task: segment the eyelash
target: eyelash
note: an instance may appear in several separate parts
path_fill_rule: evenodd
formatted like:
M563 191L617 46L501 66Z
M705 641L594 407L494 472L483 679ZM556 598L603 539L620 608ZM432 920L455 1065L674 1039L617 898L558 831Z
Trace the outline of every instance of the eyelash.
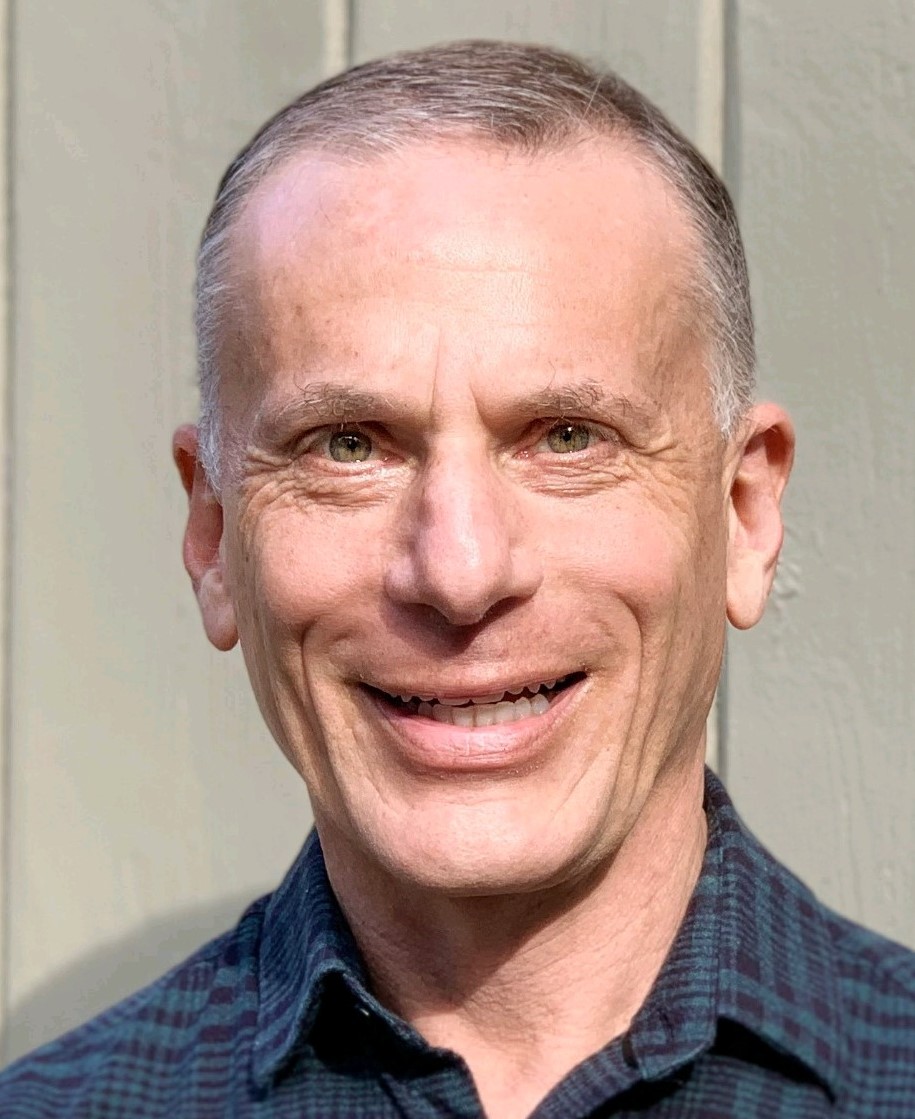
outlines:
M296 450L297 456L314 454L323 451L321 457L328 461L337 461L330 458L329 441L336 434L359 434L368 439L372 445L373 458L346 464L338 462L337 465L360 465L370 461L377 464L381 453L383 462L383 441L370 425L353 422L320 428L309 433L299 444ZM617 431L595 422L567 417L539 421L536 426L536 437L525 441L527 445L521 456L528 457L538 452L538 447L557 429L564 427L585 429L598 443L619 445L621 441ZM590 445L584 449L561 452L553 451L550 457L559 458L583 455L593 449Z
M348 422L324 426L310 431L299 440L296 448L299 453L308 453L327 441L333 436L339 434L360 434L373 441L377 440L377 436L370 426L359 422Z
M547 440L552 433L564 427L571 428L579 428L588 432L590 437L603 444L620 444L620 439L617 433L606 426L590 421L567 417L563 417L558 419L550 420L546 426L541 427L537 441L538 445ZM578 451L552 452L557 457L562 457L583 454L593 449L590 445Z

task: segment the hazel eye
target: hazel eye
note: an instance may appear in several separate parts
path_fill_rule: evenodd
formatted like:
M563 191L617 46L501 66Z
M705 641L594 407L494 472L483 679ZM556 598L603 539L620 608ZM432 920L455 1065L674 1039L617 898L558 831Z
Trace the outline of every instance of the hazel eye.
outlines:
M578 452L588 449L595 435L589 426L581 423L562 422L556 424L546 433L545 440L550 450L556 453L563 454Z
M350 429L336 431L330 434L327 444L328 453L334 461L342 463L352 463L363 462L369 459L373 450L372 439L362 431Z

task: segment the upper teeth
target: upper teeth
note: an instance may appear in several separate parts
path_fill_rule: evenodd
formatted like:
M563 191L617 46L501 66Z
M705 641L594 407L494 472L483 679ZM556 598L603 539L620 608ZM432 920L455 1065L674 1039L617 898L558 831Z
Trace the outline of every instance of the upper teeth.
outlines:
M407 703L415 701L430 702L453 707L463 706L469 704L486 705L509 701L509 697L520 695L526 688L532 693L537 693L555 688L556 678L539 684L525 685L500 692L479 696L472 696L439 698L432 694L400 694L399 698Z
M420 702L417 715L440 722L463 727L481 727L513 722L545 714L550 708L550 701L547 696L538 691L531 699L522 696L516 700L488 704L474 703L462 707L443 704Z

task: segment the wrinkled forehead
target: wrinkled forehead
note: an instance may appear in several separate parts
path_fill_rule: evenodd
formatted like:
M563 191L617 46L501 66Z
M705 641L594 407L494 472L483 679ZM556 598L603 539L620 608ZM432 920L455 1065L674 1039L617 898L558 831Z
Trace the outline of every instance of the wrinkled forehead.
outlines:
M416 145L360 163L305 154L272 173L248 201L236 226L231 281L236 290L233 334L247 370L268 375L328 341L365 340L375 316L393 336L399 316L408 330L406 308L447 309L448 325L456 335L512 331L543 351L576 353L611 346L618 362L623 351L644 371L663 375L670 351L682 346L684 331L694 327L691 292L696 263L695 237L678 198L646 158L618 144L588 142L568 151L532 156L462 143Z

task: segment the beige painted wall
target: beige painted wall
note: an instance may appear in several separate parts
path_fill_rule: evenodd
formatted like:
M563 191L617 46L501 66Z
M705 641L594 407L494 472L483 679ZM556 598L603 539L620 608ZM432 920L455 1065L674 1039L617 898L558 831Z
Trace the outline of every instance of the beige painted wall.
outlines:
M728 173L737 191L753 276L764 388L787 403L797 422L800 454L787 506L789 532L778 592L764 627L732 642L727 701L729 784L746 817L765 840L834 905L915 946L915 234L915 6L910 3L793 3L789 0L748 0L737 5L733 33L734 97L730 104Z
M894 2L670 0L464 0L463 4L400 0L281 0L262 6L238 0L31 1L15 6L8 45L10 94L11 328L7 429L10 494L0 546L8 552L2 783L2 1020L8 1058L88 1016L158 973L232 921L246 901L278 879L309 826L305 794L261 725L236 656L219 657L206 646L179 560L183 502L169 459L170 429L195 411L189 299L193 250L218 174L266 114L327 70L393 48L466 35L548 40L604 59L651 93L726 171L744 218L758 304L765 385L794 409L802 438L786 558L772 615L757 632L733 639L724 695L722 765L742 809L774 849L844 911L915 944L915 638L915 372L913 179L915 175L915 35L909 7Z

